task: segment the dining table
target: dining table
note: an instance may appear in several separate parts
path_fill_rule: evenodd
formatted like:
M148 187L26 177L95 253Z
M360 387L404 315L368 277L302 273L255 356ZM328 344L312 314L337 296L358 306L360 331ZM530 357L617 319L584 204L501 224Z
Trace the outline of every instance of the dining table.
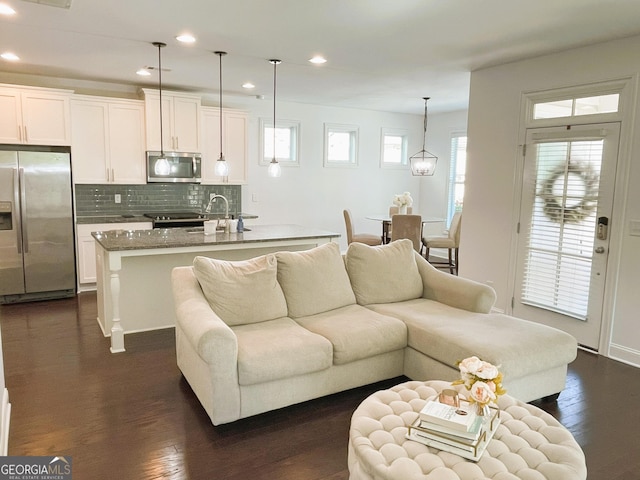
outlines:
M366 219L381 222L382 226L382 237L383 243L387 243L390 241L390 237L389 233L391 224L391 216L387 213L382 214L370 214L365 216ZM423 229L425 224L430 223L443 223L446 221L445 218L432 216L422 216Z

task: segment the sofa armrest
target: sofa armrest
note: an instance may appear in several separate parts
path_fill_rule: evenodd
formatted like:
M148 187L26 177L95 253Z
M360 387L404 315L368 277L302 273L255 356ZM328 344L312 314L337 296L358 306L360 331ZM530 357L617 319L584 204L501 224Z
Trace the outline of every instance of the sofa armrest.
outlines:
M238 342L235 333L211 308L204 295L192 267L177 267L172 270L171 279L177 319L176 328L182 338L177 335L176 353L178 357L178 365L210 416L214 424L224 423L238 419L240 415L240 390L238 376ZM185 350L195 352L187 355Z
M193 271L192 267L177 267L172 270L172 286L176 310L177 320L192 346L206 363L213 365L222 365L226 364L236 370L238 345L236 336L229 326L212 310L203 293Z
M416 252L415 254L419 272L423 282L423 297L458 308L477 313L489 313L496 300L496 294L494 289L487 285L440 271L428 263L426 259Z

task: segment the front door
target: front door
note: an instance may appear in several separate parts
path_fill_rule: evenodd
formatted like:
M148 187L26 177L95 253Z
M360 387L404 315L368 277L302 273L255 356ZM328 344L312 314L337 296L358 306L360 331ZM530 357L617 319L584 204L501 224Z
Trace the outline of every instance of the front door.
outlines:
M579 344L598 351L602 319L610 234L619 219L612 218L613 195L619 145L619 123L529 129L527 133L517 253L517 263L513 299L513 315L545 324L566 331L577 338Z

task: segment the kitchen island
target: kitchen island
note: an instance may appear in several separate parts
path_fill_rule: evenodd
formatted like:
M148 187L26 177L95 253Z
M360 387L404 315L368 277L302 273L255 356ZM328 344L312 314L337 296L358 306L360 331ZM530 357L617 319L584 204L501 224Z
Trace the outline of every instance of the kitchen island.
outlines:
M240 233L227 233L219 231L213 235L205 235L202 227L143 230L111 230L91 233L96 243L98 322L105 336L111 336L111 353L125 352L124 335L129 333L174 327L175 317L170 278L171 270L176 266L191 265L194 257L199 255L226 260L242 260L282 250L296 251L309 249L336 239L341 235L336 233L294 225L251 225L251 230Z

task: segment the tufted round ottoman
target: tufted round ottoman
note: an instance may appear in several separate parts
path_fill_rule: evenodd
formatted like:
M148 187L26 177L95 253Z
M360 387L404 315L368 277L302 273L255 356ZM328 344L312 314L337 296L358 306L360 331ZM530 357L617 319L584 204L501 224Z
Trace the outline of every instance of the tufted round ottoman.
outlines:
M500 396L501 423L479 462L469 461L452 453L444 452L405 438L407 426L415 420L428 398L438 394L443 388L451 388L450 382L438 381L419 382L410 381L386 390L376 392L363 401L353 414L350 428L348 460L350 480L371 479L416 480L481 480L485 479L504 480L563 480L586 479L586 466L584 454L570 432L550 415L538 408L521 402L507 395Z

